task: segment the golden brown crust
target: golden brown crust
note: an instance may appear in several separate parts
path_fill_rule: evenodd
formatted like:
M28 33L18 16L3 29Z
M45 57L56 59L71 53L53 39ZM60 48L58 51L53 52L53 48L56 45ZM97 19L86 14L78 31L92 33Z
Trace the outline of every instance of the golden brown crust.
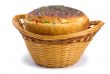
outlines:
M49 24L37 23L34 21L35 22L30 22L25 20L26 26L25 24L25 28L31 32L43 35L59 35L68 34L81 31L85 29L87 29L88 25L88 21L89 23L88 19L87 19L84 17L76 17L76 19L74 18L73 20L72 18L68 20L70 20L70 23L65 23L61 24L61 22L59 23L53 24Z

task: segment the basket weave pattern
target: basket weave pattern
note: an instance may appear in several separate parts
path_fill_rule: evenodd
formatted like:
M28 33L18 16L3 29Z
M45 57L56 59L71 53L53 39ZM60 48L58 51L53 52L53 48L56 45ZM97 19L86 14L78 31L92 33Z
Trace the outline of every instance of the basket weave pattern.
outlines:
M19 20L22 19L26 16L24 15L18 15L14 17L13 22L16 28L19 30L23 37L25 41L27 47L32 57L35 62L36 63L43 66L48 67L63 67L71 65L77 62L83 53L85 49L94 36L101 27L102 27L103 23L104 22L98 21L93 21L89 23L90 27L89 25L88 30L74 34L59 36L45 36L39 35L32 33L29 32L25 30L24 26L23 28L24 23ZM90 26L94 26L93 28Z
M85 47L87 46L89 42L82 43L78 43L64 44L44 44L34 43L26 40L27 49L28 48L30 53L32 57L35 61L37 63L44 66L49 67L62 67L67 66L73 64L78 61L78 60L84 51Z

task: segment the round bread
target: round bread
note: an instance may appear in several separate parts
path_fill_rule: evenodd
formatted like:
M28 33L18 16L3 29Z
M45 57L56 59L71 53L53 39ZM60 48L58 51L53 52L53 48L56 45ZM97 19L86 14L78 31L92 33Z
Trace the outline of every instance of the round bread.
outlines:
M68 34L81 31L85 29L87 29L89 20L87 16L81 11L76 9L64 6L56 5L58 6L53 6L41 7L37 9L34 10L26 15L24 21L26 25L25 24L25 29L31 32L43 35L59 35Z

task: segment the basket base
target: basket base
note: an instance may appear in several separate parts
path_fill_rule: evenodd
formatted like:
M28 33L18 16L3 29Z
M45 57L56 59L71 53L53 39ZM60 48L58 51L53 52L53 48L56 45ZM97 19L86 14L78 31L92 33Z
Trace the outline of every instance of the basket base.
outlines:
M43 43L45 44L30 42L32 41L25 40L28 50L31 55L31 56L35 62L35 63L40 65L41 66L52 68L60 68L69 66L74 64L79 60L88 44L90 43L88 42L82 42L78 43L80 42L68 44L47 44Z
M68 64L58 65L53 65L45 64L47 65L39 63L34 60L35 64L42 67L51 68L62 68L70 66L75 64L79 61L77 60L73 62Z

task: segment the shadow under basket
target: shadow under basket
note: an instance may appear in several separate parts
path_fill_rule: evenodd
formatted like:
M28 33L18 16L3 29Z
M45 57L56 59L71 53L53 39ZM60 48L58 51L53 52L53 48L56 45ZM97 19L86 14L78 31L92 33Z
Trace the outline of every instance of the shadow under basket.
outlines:
M49 67L64 67L74 64L79 60L83 53L89 43L93 38L94 36L103 25L104 23L101 21L90 21L88 29L85 30L80 32L70 34L66 35L58 35L54 36L44 35L35 34L26 30L25 31L24 25L25 25L23 21L24 17L25 19L25 14L21 14L23 15L17 15L13 18L13 22L14 26L18 29L24 39L29 52L31 55L31 56L35 62L36 63L42 66Z

